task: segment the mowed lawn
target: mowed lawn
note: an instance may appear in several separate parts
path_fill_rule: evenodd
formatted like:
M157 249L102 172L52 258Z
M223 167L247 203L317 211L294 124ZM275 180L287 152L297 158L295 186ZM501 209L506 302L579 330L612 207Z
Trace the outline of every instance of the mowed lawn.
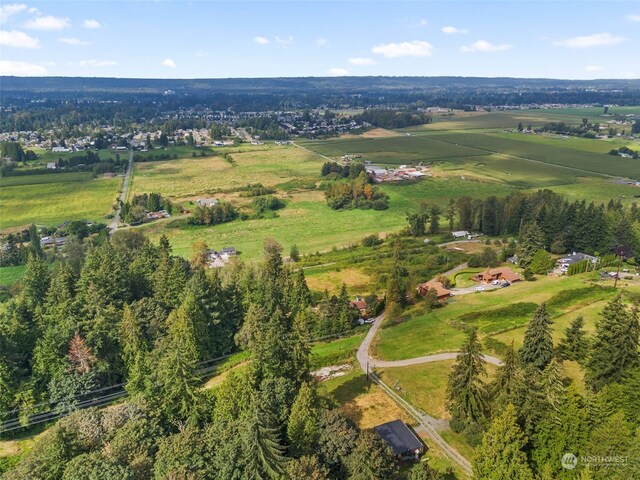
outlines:
M508 186L474 181L467 181L456 178L432 178L410 185L386 185L381 188L389 195L389 209L381 211L356 209L336 211L327 206L323 192L318 190L306 191L291 194L286 207L278 211L278 217L243 221L238 220L228 223L212 226L188 226L184 221L162 222L139 227L156 242L163 233L170 238L175 253L188 257L193 243L201 239L214 249L234 245L240 252L242 260L254 260L261 257L264 240L272 237L282 244L287 255L291 246L296 244L302 254L308 254L357 243L365 236L374 233L387 233L396 231L406 225L405 212L416 211L420 206L420 202L436 203L443 206L451 199L463 195L482 197L507 194L511 190ZM251 183L257 183L255 178Z
M378 358L389 360L401 360L434 353L457 350L466 337L461 325L475 325L479 330L481 339L490 336L508 344L513 340L517 346L521 344L525 329L535 305L548 301L562 291L589 287L590 273L571 277L540 277L534 282L517 282L508 288L454 297L441 308L426 313L420 304L406 312L407 320L395 326L385 325L379 331L374 344L375 354ZM550 306L554 323L552 327L556 338L560 337L564 330L580 311L584 314L588 329L592 329L603 304L614 296L614 292L594 291L593 295L582 296L569 302ZM486 313L476 317L470 316L478 312Z
M240 151L236 149L224 149L230 156L230 160L217 156L199 157L157 162L136 163L133 185L133 192L137 194L155 192L173 198L184 198L228 191L251 184L261 183L265 186L272 186L300 179L319 178L321 167L324 161L320 156L293 146L277 146L273 144L266 144L250 149L246 148Z
M8 177L0 180L0 231L7 229L35 224L55 225L68 220L86 219L93 221L104 221L104 216L110 212L122 179L118 178L106 179L102 178L92 179L91 174L71 174L54 174L32 175L20 177Z

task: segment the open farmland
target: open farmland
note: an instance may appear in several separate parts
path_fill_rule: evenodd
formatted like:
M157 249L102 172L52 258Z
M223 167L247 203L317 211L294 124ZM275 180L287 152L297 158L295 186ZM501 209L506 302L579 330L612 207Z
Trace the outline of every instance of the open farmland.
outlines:
M388 209L383 211L367 210L332 210L326 204L323 191L317 190L308 190L292 193L286 198L287 206L278 212L278 217L233 222L212 226L189 226L182 220L151 224L140 227L156 241L163 233L170 237L175 252L184 256L190 256L193 242L203 240L212 248L234 246L242 252L242 259L249 260L260 258L264 239L272 237L279 241L287 253L292 245L296 243L303 255L359 242L364 235L397 231L406 224L405 212L418 210L421 200L445 206L449 199L462 195L485 197L492 195L504 195L511 189L504 185L462 180L458 178L432 178L410 185L386 185L382 188L390 197ZM257 183L261 177L254 177L253 181L243 183ZM134 181L134 189L137 181L137 177Z
M383 164L392 165L425 163L434 161L460 157L468 157L487 154L481 150L466 146L442 142L435 139L405 135L401 137L373 138L319 141L315 142L299 142L304 146L323 155L339 160L340 156L347 154L361 154L364 160L370 161L375 164Z
M54 174L32 175L5 178L0 181L0 231L18 227L25 227L32 223L50 225L57 224L67 220L84 219L95 221L103 220L105 215L109 213L114 202L121 179L116 178L104 179L92 179L92 174L70 173L68 174Z
M133 184L133 194L157 192L175 199L233 190L251 184L260 183L269 187L299 179L318 178L323 159L313 153L291 146L276 146L271 144L252 148L236 149L220 149L224 153L228 153L228 159L222 156L190 157L167 161L136 163Z

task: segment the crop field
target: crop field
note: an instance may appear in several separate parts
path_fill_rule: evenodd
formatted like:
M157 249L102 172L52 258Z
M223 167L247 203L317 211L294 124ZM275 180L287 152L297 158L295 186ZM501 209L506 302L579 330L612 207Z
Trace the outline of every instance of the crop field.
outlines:
M135 163L133 193L158 192L173 198L183 198L236 189L250 184L261 183L265 186L272 186L304 178L319 177L323 159L313 153L291 146L265 145L240 151L234 149L228 150L230 157L229 161L221 156L200 157L166 161Z
M375 164L393 165L426 163L439 160L445 160L460 157L470 157L487 153L468 146L454 144L440 141L437 137L432 138L425 136L402 136L398 137L356 139L320 141L299 143L304 146L323 155L339 160L340 156L347 154L361 154L363 160L370 161Z
M103 220L105 215L109 213L122 179L91 179L91 175L71 173L70 174L33 175L17 177L6 177L0 184L0 231L16 227L27 226L32 223L50 225L58 224L66 220L85 219L93 221Z
M375 345L376 353L379 358L387 360L397 360L446 351L456 351L466 335L461 327L471 325L478 327L481 338L489 336L508 344L513 339L517 347L521 341L535 305L548 301L553 323L554 335L558 338L577 314L584 314L588 332L593 329L600 308L616 294L610 290L596 290L589 281L594 278L590 273L571 277L540 277L534 282L517 282L508 288L456 297L448 302L444 307L429 312L419 305L405 313L408 320L394 326L386 325L379 332ZM630 287L637 291L640 287Z

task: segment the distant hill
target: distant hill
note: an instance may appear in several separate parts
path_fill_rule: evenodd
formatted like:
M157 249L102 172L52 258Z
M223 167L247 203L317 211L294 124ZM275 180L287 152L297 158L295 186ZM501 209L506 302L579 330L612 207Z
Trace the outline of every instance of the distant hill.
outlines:
M445 90L463 91L473 89L501 91L505 92L518 90L529 91L613 90L640 90L640 79L632 80L617 80L611 79L589 80L526 79L502 77L493 78L475 77L319 77L263 78L195 79L142 79L67 77L24 77L4 76L0 78L2 92L73 92L96 93L102 92L121 93L147 93L156 94L172 91L177 94L230 93L306 93L317 94L331 91L339 93L366 94L390 92L397 93L418 93Z

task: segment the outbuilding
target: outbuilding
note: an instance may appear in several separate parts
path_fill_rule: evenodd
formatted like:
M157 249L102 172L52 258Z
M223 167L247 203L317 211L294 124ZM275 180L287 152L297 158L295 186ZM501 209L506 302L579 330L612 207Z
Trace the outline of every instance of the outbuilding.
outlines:
M395 420L374 427L374 431L387 443L397 457L403 460L418 460L425 450L425 446L411 429L401 420Z

